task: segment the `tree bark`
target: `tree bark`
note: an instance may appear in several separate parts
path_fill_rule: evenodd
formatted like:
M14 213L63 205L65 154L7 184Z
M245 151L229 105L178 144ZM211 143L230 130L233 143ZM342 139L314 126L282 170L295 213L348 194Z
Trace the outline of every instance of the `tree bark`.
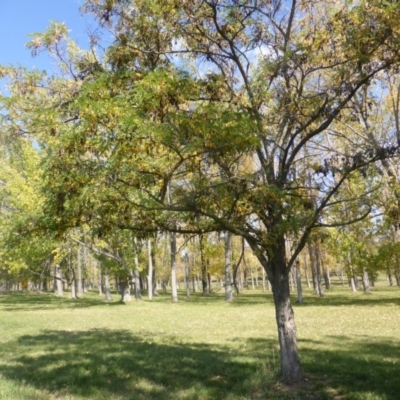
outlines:
M199 242L200 253L201 271L202 289L203 295L208 295L209 293L208 287L207 270L207 266L204 253L203 242L204 239L203 235L200 235Z
M176 265L176 233L171 231L170 236L170 244L171 276L171 283L172 301L174 302L178 302L177 282Z
M147 242L148 246L148 276L147 274L148 282L148 299L152 301L154 289L153 286L153 264L152 249L152 245L150 237Z
M302 381L303 379L297 346L296 333L296 327L294 317L294 313L292 308L290 299L289 276L289 271L286 264L285 249L285 238L281 237L278 244L275 248L271 261L272 277L272 286L275 308L279 342L280 347L281 373L282 378L285 382L290 384Z
M57 264L55 267L55 278L56 294L58 297L62 297L63 295L62 275L62 272L60 266Z
M296 274L297 289L298 299L298 303L303 303L302 286L301 279L300 262L297 260L295 264Z
M368 273L366 268L363 268L363 272L362 281L364 292L366 294L370 294L370 285Z
M78 297L78 298L82 296L82 262L81 251L81 247L82 246L78 245L77 252L77 269L76 284L75 289L76 287L76 297Z
M304 251L303 255L304 265L305 276L306 278L307 288L309 288L312 286L310 285L309 270L307 261L307 257Z
M317 241L314 245L315 256L316 264L316 292L319 297L324 297L324 293L322 285L321 260L322 261L320 245Z
M108 301L112 301L110 283L109 274L107 269L106 268L104 275L105 294L105 300Z
M139 252L137 239L138 238L134 237L134 256L135 268L132 274L133 276L134 287L135 295L135 299L137 300L141 300L140 276L139 273L139 263L138 250Z
M102 296L103 294L103 285L102 274L100 265L98 265L98 292L99 296Z
M126 277L122 277L119 281L120 282L119 284L121 296L121 302L128 302L132 301L132 299L130 291L130 287L129 282L130 278Z
M266 290L266 274L264 268L262 268L262 282L263 292L267 291Z
M228 301L232 301L233 297L232 292L232 233L227 231L225 233L225 269L225 300Z
M185 264L185 281L186 295L186 299L189 300L190 300L190 263L189 254L187 249L184 249L183 254L183 256Z

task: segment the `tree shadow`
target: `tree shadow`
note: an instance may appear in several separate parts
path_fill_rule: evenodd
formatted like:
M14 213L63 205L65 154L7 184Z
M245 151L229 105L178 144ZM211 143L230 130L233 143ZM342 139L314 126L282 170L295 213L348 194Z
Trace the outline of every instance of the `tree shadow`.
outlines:
M64 308L88 308L90 307L104 305L105 302L104 297L95 298L91 295L83 295L82 298L74 299L69 298L70 293L66 292L63 297L57 297L51 292L40 293L28 292L14 292L0 296L0 303L3 311L34 311ZM115 304L121 304L119 301Z
M153 343L151 336L134 336L129 331L96 330L74 332L50 330L38 335L24 335L0 351L1 358L13 360L5 366L0 366L0 374L7 379L32 385L36 388L58 395L71 395L94 399L107 398L142 399L229 399L240 398L245 388L244 382L257 372L257 363L243 361L223 347L216 350L205 344L194 345ZM16 345L19 349L19 354L25 354L15 358L9 353Z
M378 298L372 291L371 294L357 293L353 294L351 293L343 295L343 291L338 293L326 291L325 297L321 298L315 295L304 295L304 303L298 305L302 307L315 306L355 306L364 306L371 307L392 304L396 306L400 306L400 292ZM298 304L296 302L297 298L292 297L293 304Z
M346 336L325 336L322 340L302 339L298 341L302 366L310 385L314 387L312 391L319 394L321 399L374 399L395 400L399 399L400 387L400 348L396 342L385 337L378 337L371 340L371 337L365 336L350 337ZM250 342L254 352L265 352L265 348L270 344L267 340L251 339Z

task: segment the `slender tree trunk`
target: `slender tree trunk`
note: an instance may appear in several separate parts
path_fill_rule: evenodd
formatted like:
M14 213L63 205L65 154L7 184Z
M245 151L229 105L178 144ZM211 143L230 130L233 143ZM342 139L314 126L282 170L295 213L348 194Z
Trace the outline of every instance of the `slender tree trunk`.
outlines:
M363 272L362 281L364 292L366 294L370 294L370 285L368 273L366 268L363 268Z
M98 292L99 296L102 296L103 294L103 285L102 274L100 264L98 264Z
M86 278L85 277L87 274L87 272L89 264L88 259L88 255L87 246L85 245L82 250L83 250L83 255L82 262L81 271L83 271L82 286L82 293L87 293L88 289L89 286ZM85 242L85 237L84 240Z
M190 263L189 254L187 249L184 249L183 254L183 256L185 264L185 281L186 295L186 299L189 300L190 300Z
M324 278L325 288L328 290L330 290L331 286L331 282L330 275L329 266L325 261L324 256L323 258L321 254L321 262L323 270L323 274Z
M293 275L293 271L294 270L290 271L289 276L289 282L290 292L293 293L294 291L294 285L295 287Z
M350 252L348 254L348 258L350 273L350 282L351 288L353 292L357 292L357 288L356 283L354 277L354 273L352 265L352 260Z
M208 288L209 293L213 293L212 278L211 274L207 272L207 276ZM207 268L209 264L208 263L207 261Z
M315 249L316 245L315 242L311 242L309 243L308 244L308 248L310 260L311 268L312 279L314 292L315 294L319 295L318 277L317 270L316 247Z
M152 249L152 245L150 237L147 242L148 246L148 295L148 299L152 301L154 288L153 287L153 264Z
M137 300L141 300L140 276L139 271L139 260L138 253L139 251L137 239L138 238L134 237L134 259L135 267L133 273L132 272L133 278L135 295L135 299Z
M244 267L243 272L243 287L247 289L249 289L248 278L248 272L247 267Z
M314 245L316 264L316 277L317 293L319 297L324 297L324 293L322 285L321 261L322 257L321 256L321 251L320 246L318 242L317 241Z
M196 279L197 279L195 275L193 275L192 278L192 289L193 293L196 293Z
M262 268L262 284L263 292L267 291L266 290L266 274L264 268Z
M232 301L233 297L232 292L232 233L227 231L226 230L224 239L225 249L225 300L228 301Z
M201 273L202 287L203 295L208 295L209 293L208 285L207 272L207 266L204 253L203 242L204 238L203 235L200 235L199 242L200 251L201 267Z
M171 231L170 236L170 249L171 271L171 283L172 301L174 302L178 302L177 280L176 265L176 233Z
M104 275L105 296L105 299L107 302L112 301L111 293L110 280L109 276L108 269L106 269Z
M302 287L301 278L300 262L297 260L295 264L297 288L298 299L298 303L303 303Z
M308 266L307 257L304 251L303 253L304 269L306 280L307 288L309 289L311 287L310 283L309 270Z
M78 246L76 255L77 259L77 267L76 286L76 295L77 297L81 297L82 295L82 262L81 251L81 247L79 244Z
M62 275L62 272L60 267L58 263L55 267L55 274L56 294L58 297L62 297L63 295Z
M390 267L387 267L387 276L389 283L390 286L394 286L393 285L392 275Z
M252 290L255 290L254 279L253 271L252 268L249 268L251 281Z

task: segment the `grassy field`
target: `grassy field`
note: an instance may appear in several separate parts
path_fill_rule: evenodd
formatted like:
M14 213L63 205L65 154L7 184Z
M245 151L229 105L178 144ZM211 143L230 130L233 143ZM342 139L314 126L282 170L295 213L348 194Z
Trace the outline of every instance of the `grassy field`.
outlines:
M182 300L177 304L171 304L169 295L161 295L151 302L146 300L124 304L119 303L117 294L113 303L106 303L94 293L88 294L82 299L55 298L52 294L16 293L0 296L0 400L108 399L202 400L277 399L391 400L400 399L400 288L388 287L386 281L381 281L371 295L350 292L347 287L336 285L323 300L315 297L305 289L305 304L294 306L298 329L299 348L306 379L305 383L294 388L288 388L277 380L279 364L276 328L271 294L258 291L245 291L230 304L224 302L222 292L206 297L195 295L190 302Z

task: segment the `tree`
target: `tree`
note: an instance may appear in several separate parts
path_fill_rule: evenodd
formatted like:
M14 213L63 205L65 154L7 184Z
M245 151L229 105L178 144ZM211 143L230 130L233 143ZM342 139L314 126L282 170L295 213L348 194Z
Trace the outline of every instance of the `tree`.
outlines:
M152 232L159 228L165 231L202 234L213 231L228 231L245 239L264 268L272 285L279 339L282 377L288 384L302 381L302 375L296 341L296 328L289 293L289 273L314 228L350 223L344 216L326 221L325 213L339 201L346 205L356 202L360 211L354 220L361 220L370 213L372 207L362 201L363 192L352 198L341 192L343 184L371 164L397 155L397 144L377 133L374 147L361 138L346 136L342 123L352 119L357 110L348 110L351 102L364 86L379 87L380 74L398 64L400 7L396 4L377 1L350 3L318 1L314 2L239 2L204 0L189 2L169 1L87 0L83 9L94 14L102 25L114 34L115 42L106 50L104 67L86 58L84 72L73 96L51 108L56 118L35 118L48 134L56 132L47 158L47 215L56 216L56 230L89 222L97 232L117 227L124 230ZM249 158L255 161L251 172L244 165ZM289 256L286 252L286 239L293 238ZM339 135L341 142L340 150L331 145ZM35 46L47 45L39 35ZM65 124L73 118L74 125Z

